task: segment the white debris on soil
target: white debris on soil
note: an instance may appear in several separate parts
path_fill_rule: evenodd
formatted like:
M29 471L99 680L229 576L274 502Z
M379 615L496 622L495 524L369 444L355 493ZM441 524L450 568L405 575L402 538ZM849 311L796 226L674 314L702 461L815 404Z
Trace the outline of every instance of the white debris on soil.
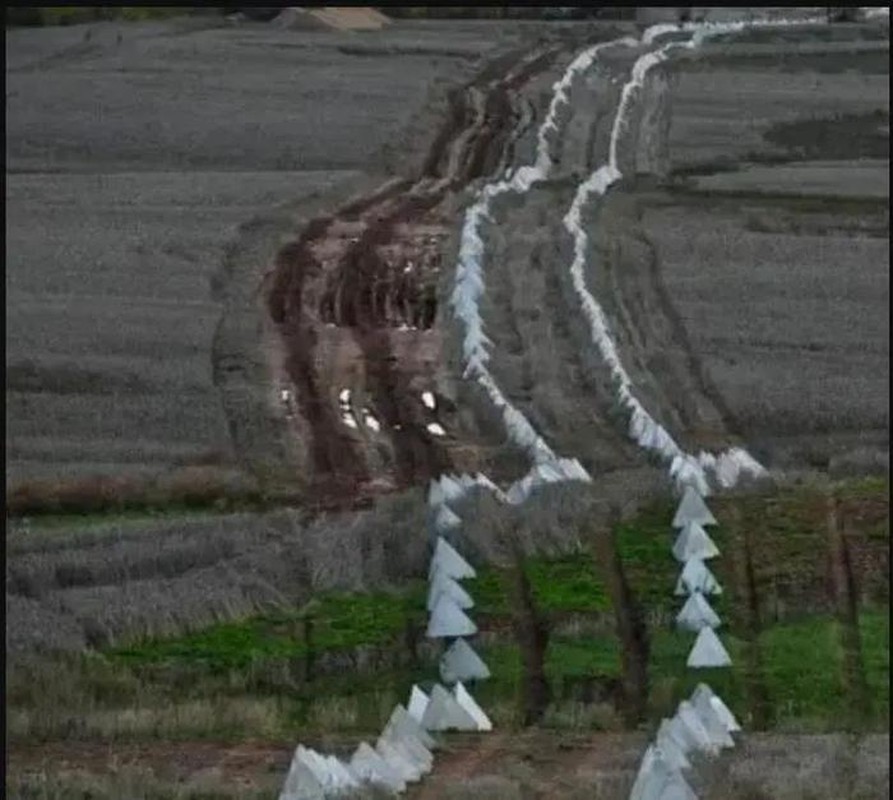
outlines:
M436 404L435 399L433 393L429 391L422 392L422 400L424 405L431 410L435 410Z
M426 429L433 435L440 437L446 436L446 432L442 426L437 422L427 424Z
M375 432L379 432L381 430L381 426L379 422L365 407L362 411L365 425Z

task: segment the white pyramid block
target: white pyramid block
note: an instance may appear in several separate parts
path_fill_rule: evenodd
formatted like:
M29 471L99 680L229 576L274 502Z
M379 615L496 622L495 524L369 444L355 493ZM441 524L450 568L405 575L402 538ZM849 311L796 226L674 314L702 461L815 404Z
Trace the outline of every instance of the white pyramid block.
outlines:
M708 696L701 694L696 697L693 695L689 702L698 714L713 743L720 748L729 748L734 747L734 742L722 720L713 707Z
M455 685L455 697L458 704L472 717L475 722L477 731L492 731L492 722L466 689L460 681Z
M722 721L727 731L731 733L742 731L740 725L730 710L722 700L705 684L701 683L696 688L690 700L697 708L703 697L706 697L716 713Z
M436 741L419 725L419 719L412 715L399 703L392 713L385 728L385 732L395 732L407 737L415 738L426 750L432 750L436 748Z
M334 780L327 762L325 758L311 749L299 745L296 750L295 754L295 758L305 764L313 773L317 781L322 787L325 790L331 789L334 783Z
M655 738L655 744L663 754L665 759L670 766L677 769L687 769L691 766L687 757L690 747L687 741L679 741L674 735L673 729L669 720L663 719Z
M676 623L680 628L694 632L698 632L704 627L717 628L720 624L720 619L700 592L693 592L685 603L676 618Z
M648 784L654 781L655 773L661 768L658 764L660 757L653 745L649 744L643 757L629 796L629 800L651 800L656 796L652 788L648 794L645 793L648 788Z
M649 744L630 794L630 800L696 800L696 796L679 770L672 767L667 761L660 749Z
M476 577L476 572L466 560L443 538L439 537L437 541L429 570L429 580L433 575L434 571L439 569L447 576L459 580Z
M440 673L442 681L446 684L450 684L472 680L484 680L490 677L490 672L486 664L468 643L463 638L457 638L444 653L440 662Z
M387 740L378 739L375 750L381 757L400 777L406 783L411 783L419 781L423 774L421 768L411 760L405 752Z
M362 784L350 770L347 766L334 756L329 756L327 760L330 772L336 780L336 789L341 790L347 790L358 789Z
M700 631L687 660L687 666L694 668L726 667L731 665L731 660L725 648L713 630L709 627L704 627Z
M378 752L365 742L362 742L353 755L350 762L350 769L360 780L381 786L394 792L403 792L406 787L406 783L390 764L383 759Z
M719 747L705 727L700 716L687 700L681 701L677 710L676 717L682 724L695 742L696 749L709 754L714 755L718 753Z
M684 563L692 559L699 559L703 561L718 555L719 551L702 526L695 522L688 522L679 534L672 548L672 553L677 560Z
M675 595L681 595L690 594L697 591L705 595L719 595L723 593L721 587L702 559L693 558L686 561L675 588Z
M428 773L433 767L434 757L431 751L424 745L420 739L401 726L388 726L382 733L380 738L389 742L399 749L403 750L408 758L419 767L423 774ZM423 730L424 735L430 738L430 734Z
M471 636L477 632L477 627L452 598L441 592L431 613L426 633L426 637L433 638Z
M460 475L458 480L463 489L468 490L473 488L476 486L476 482L475 478L471 475L467 473L462 473L464 474Z
M294 756L282 790L279 796L279 800L325 800L325 792L323 786L318 780L313 770L302 760Z
M705 504L700 494L690 486L686 486L683 495L672 522L673 528L681 528L690 522L694 522L702 526L713 525L717 524L716 520Z
M382 733L376 745L376 750L384 755L381 745L388 743L399 751L405 759L409 761L418 772L419 776L429 773L433 766L433 755L421 743L418 739L405 735L397 730L386 728Z
M443 475L440 482L446 503L461 498L464 493L463 485L453 476L449 475Z
M445 505L441 505L438 509L435 515L434 524L435 529L439 532L444 532L460 528L462 524L462 520L458 515Z
M429 731L455 730L470 731L478 730L478 723L457 701L443 686L437 684L432 691L429 702L421 721L422 727Z
M430 581L427 604L427 611L432 611L435 606L440 595L444 594L450 597L458 606L464 610L474 607L474 601L462 586L453 578L445 574L439 569L433 573Z
M429 697L416 684L412 688L409 701L407 708L407 712L411 718L420 724L423 717L429 701Z

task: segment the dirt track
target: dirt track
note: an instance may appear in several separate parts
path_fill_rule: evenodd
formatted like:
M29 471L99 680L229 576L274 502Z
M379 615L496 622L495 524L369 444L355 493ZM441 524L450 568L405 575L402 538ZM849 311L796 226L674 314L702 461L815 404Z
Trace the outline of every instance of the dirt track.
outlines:
M483 737L452 734L437 755L436 770L405 794L412 800L434 800L471 797L532 798L547 800L554 798L617 800L628 796L645 740L644 734L584 733L569 734L559 739L551 731L532 731L512 736L496 733ZM733 752L723 755L718 762L702 764L695 785L699 797L715 800L750 797L795 798L880 798L885 794L889 773L889 736L877 735L850 738L842 735L793 735L748 734ZM293 753L293 745L259 742L228 745L209 743L118 745L107 753L91 745L68 744L35 748L16 746L11 755L18 775L51 763L58 769L81 769L95 775L118 773L150 774L173 785L220 786L266 790L274 798ZM335 748L348 753L355 742L344 742Z
M524 115L512 102L531 75L546 68L560 50L554 47L511 53L478 78L453 100L450 115L435 140L419 179L354 202L331 217L311 221L297 245L281 252L268 294L269 312L287 341L286 373L294 389L298 414L307 426L314 475L321 486L366 484L377 466L376 477L397 489L422 482L453 467L448 445L425 427L438 416L422 404L422 391L437 393L433 372L441 358L439 332L433 329L438 304L436 295L443 262L438 244L445 236L448 222L444 204L474 180L488 174L503 159ZM354 404L355 433L349 430L337 413L336 396L345 389L365 400ZM316 353L319 348L345 362L328 371L329 382L321 380ZM362 436L367 411L382 425L381 437ZM376 457L388 436L393 456L383 466Z

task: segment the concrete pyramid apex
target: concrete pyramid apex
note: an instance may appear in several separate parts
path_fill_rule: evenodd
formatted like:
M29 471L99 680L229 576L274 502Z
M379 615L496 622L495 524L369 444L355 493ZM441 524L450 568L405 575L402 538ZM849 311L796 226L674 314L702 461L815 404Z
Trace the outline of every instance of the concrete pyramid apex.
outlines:
M476 577L476 572L466 560L442 537L438 537L431 563L429 570L429 580L433 575L434 571L439 569L447 576L459 580Z
M720 640L711 627L704 627L700 631L687 660L687 666L694 668L726 667L731 665L731 660L728 653Z
M717 521L707 507L702 497L692 486L688 485L684 490L683 495L672 522L673 528L683 528L687 522L695 522L702 526L716 525Z
M649 745L644 757L630 794L630 800L696 800L696 796L678 769L673 768L666 760L661 750L653 745Z
M343 764L336 756L330 756L326 759L329 766L329 770L335 779L335 785L337 789L355 789L360 787L361 783L345 764Z
M423 773L419 765L412 761L405 752L387 740L379 739L375 749L379 755L400 777L406 783L416 782L421 779Z
M279 800L325 800L325 790L313 771L303 760L298 758L296 754L293 758L282 790L279 796Z
M649 783L654 783L655 773L661 771L660 757L655 747L649 744L643 757L629 796L630 800L651 800L656 797L653 787L649 790Z
M491 731L493 726L489 718L466 689L461 682L457 682L455 689L455 694L456 702L472 717L475 722L477 731Z
M443 655L440 662L440 675L444 683L449 684L474 680L484 680L490 677L490 672L486 664L468 643L463 638L457 638Z
M689 701L692 706L698 714L713 743L720 748L729 748L734 747L734 742L720 717L716 712L707 696L702 695L697 698Z
M382 786L387 789L398 792L405 791L406 783L390 764L381 757L367 742L362 742L353 755L350 762L350 769L360 780Z
M694 632L699 632L703 627L718 628L721 620L700 592L694 592L688 598L676 618L676 623L680 628Z
M436 741L421 726L418 719L409 713L402 705L398 704L392 713L385 728L385 732L394 732L406 737L414 738L427 750L432 750L436 748Z
M461 527L462 523L462 519L446 505L441 505L435 514L434 523L435 530L441 533Z
M436 570L431 578L426 609L431 612L435 606L440 595L444 594L450 597L461 609L465 610L474 607L474 601L462 586L453 578L446 575L440 570Z
M407 714L418 723L420 724L429 701L428 695L417 686L419 685L413 685L410 696L409 703L407 707Z
M705 684L702 683L697 686L692 695L690 702L697 708L706 699L710 704L722 722L728 732L732 733L741 731L741 726L725 703Z
M676 596L699 592L705 595L719 595L723 593L721 587L702 559L692 558L685 562L683 569L676 585L675 592Z
M421 721L422 727L428 730L450 730L473 731L478 730L478 723L441 684L437 684L432 691L428 705Z
M695 522L688 522L679 534L672 548L672 553L677 560L684 563L692 559L699 559L703 561L718 555L720 551L701 525Z
M459 477L459 481L463 488L467 490L468 489L474 488L477 484L476 478L468 473L464 473Z
M682 700L677 710L676 717L685 728L695 743L696 749L709 754L716 755L719 750L719 745L710 734L696 710L687 700Z
M431 613L426 633L427 637L432 638L471 636L477 632L477 627L451 597L441 592Z
M294 758L304 764L310 769L317 781L324 790L331 788L334 782L333 776L330 772L330 768L325 758L312 749L299 745L296 749Z

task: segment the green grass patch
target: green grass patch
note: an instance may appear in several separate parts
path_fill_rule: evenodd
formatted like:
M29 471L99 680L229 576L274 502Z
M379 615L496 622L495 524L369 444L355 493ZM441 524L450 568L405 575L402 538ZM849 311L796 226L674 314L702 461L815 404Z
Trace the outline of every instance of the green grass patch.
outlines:
M808 486L734 499L718 498L714 504L716 516L722 522L729 502L737 503L750 530L759 586L774 582L811 585L824 561L816 555L824 551L825 499L820 489ZM136 664L169 661L193 662L221 670L240 668L260 659L304 657L306 650L301 631L299 610L291 610L217 624L201 631L173 638L148 640L110 651L111 656ZM365 645L385 645L400 636L410 622L424 626L427 585L420 579L393 592L318 595L313 604L313 640L316 651L342 650ZM672 503L657 502L617 528L617 543L631 586L642 605L649 610L671 613L678 609L679 599L672 596L680 568L669 553L675 536L669 524L673 511ZM612 610L605 583L594 558L585 553L555 559L530 558L525 565L539 609L554 619L570 614L604 615ZM503 627L511 617L509 577L503 570L481 566L476 579L465 581L465 588L475 600L474 618L482 628ZM878 541L878 525L888 525L887 494L889 484L886 479L862 479L842 485L841 494L846 508L862 510L854 519L855 528ZM711 602L725 620L734 619L737 599L733 568L734 549L722 525L710 529L711 536L725 555L709 564L726 590Z
M318 595L306 609L282 610L217 624L183 636L140 641L90 656L79 668L66 667L64 693L51 702L56 681L28 676L20 676L8 701L12 710L47 706L48 722L20 723L16 730L50 731L42 735L91 735L90 730L111 730L104 717L85 733L70 721L109 708L168 708L188 702L208 703L206 733L250 730L255 715L268 714L261 730L372 732L397 702L405 702L412 682L430 686L437 677L436 656L412 667L403 637L409 621L424 630L427 583L421 578L392 592ZM814 610L826 606L822 585L826 546L825 493L821 486L804 485L756 495L717 498L710 505L720 522L729 519L728 503L736 503L751 534L759 592L771 591L772 581L787 582L797 606L760 635L764 675L777 726L793 730L833 730L845 716L837 622ZM584 676L619 677L621 665L609 599L597 561L586 552L558 559L530 558L525 565L540 609L555 622L545 668L559 700L566 680ZM684 666L694 635L677 632L652 614L651 663L651 708L654 719L667 714L701 680L707 681L748 725L744 642L737 637L738 601L734 572L735 544L726 525L710 530L723 555L709 564L724 588L723 595L710 601L724 623L720 633L734 661L732 669L697 671ZM510 575L491 567L479 567L477 578L463 583L477 603L472 616L488 635L478 645L494 676L474 690L480 701L509 726L522 668L510 631ZM682 601L671 594L680 568L670 556L672 504L659 501L617 528L617 544L633 589L648 612L676 613ZM875 712L864 726L872 729L889 719L889 615L866 607L861 616L863 658ZM882 557L890 541L878 538L879 525L888 530L888 480L860 479L839 485L844 510L856 534ZM581 713L570 706L556 706L555 725L617 726L616 715ZM305 678L306 650L302 612L312 614L314 653L331 661L308 683ZM169 733L179 724L161 716L160 726ZM55 708L76 709L57 719Z

